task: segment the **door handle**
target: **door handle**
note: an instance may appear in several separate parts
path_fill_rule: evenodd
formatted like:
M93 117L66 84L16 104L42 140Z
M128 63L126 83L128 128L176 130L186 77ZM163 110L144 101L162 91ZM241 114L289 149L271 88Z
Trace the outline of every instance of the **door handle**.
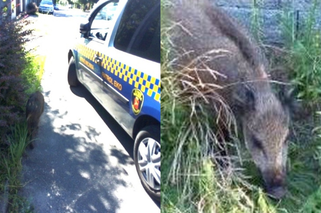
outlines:
M97 54L96 54L94 59L95 63L99 64L100 63L102 62L102 57L101 57Z

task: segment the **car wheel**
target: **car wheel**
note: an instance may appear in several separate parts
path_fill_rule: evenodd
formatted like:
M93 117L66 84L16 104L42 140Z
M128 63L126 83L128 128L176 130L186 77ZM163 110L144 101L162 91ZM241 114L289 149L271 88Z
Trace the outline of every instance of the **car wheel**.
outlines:
M160 134L160 130L159 126L147 126L140 131L136 137L134 147L134 158L136 169L143 186L150 195L152 197L160 201L160 193L161 173L160 169L161 165L161 155Z
M68 81L69 85L74 87L79 86L80 83L77 77L76 69L76 65L73 57L72 56L69 62L68 73Z

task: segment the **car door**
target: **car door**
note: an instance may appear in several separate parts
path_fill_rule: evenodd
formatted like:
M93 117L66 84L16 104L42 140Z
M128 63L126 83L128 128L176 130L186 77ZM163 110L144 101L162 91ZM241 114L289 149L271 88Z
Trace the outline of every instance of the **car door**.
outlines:
M120 19L116 24L117 28L108 38L109 42L107 47L102 56L102 66L103 90L109 96L104 96L104 104L112 115L129 134L131 134L134 123L138 116L144 114L153 114L160 119L160 114L156 112L155 108L160 108L160 14L160 6L158 0L137 0L128 2L124 10ZM144 104L145 109L150 109L149 112L141 110ZM156 91L149 90L150 87Z
M114 1L110 1L105 4L98 6L94 11L89 19L90 31L88 37L82 38L80 43L77 48L78 50L78 56L79 66L80 80L91 93L101 102L101 97L103 96L102 85L103 80L101 70L102 55L101 53L105 47L105 41L108 34L111 30L111 26L113 22L113 17L114 9L110 9L117 7L118 3Z

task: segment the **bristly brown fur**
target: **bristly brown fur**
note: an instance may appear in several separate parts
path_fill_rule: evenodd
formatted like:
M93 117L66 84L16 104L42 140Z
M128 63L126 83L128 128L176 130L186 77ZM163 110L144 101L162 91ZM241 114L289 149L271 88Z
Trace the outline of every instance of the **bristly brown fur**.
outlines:
M285 107L272 91L266 70L266 60L264 55L260 50L256 42L231 18L207 0L173 0L173 8L167 9L168 17L173 25L168 28L172 31L169 35L171 48L169 56L172 68L178 75L184 91L187 91L187 97L194 93L200 93L204 96L211 96L212 102L207 103L211 111L219 109L215 106L219 101L231 108L243 132L245 142L255 163L261 172L266 185L267 192L278 199L285 194L285 173L287 154L287 146L285 142L288 131L289 116Z
M240 27L236 25L235 21L234 21L219 9L215 7L212 5L206 5L206 9L205 7L204 10L206 14L210 19L214 25L215 25L221 30L222 34L224 34L228 37L238 46L242 53L244 57L253 67L258 68L262 60L260 56L262 54L258 54L258 49L254 46L254 41L250 41L248 36L246 36L244 32L241 31Z
M38 91L34 93L29 97L26 107L26 119L27 123L28 135L30 137L31 141L29 145L29 146L31 149L33 148L32 139L34 139L36 135L38 129L38 125L40 117L44 110L44 98L42 94Z

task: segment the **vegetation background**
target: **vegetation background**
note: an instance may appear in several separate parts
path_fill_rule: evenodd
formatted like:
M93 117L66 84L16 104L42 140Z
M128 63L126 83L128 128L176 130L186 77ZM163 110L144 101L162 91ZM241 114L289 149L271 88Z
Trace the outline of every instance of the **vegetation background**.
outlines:
M294 91L295 97L300 105L293 115L290 130L287 176L288 193L286 197L279 201L272 200L263 192L261 178L257 171L245 146L238 138L235 119L231 114L231 121L228 126L235 137L232 141L228 141L225 148L228 152L228 159L213 159L212 151L218 148L218 141L216 137L218 129L214 122L215 118L206 109L206 101L209 97L198 92L198 84L193 84L190 91L182 91L179 86L181 77L178 73L171 69L168 57L170 50L170 35L171 23L163 14L171 3L167 0L162 0L162 37L161 41L162 53L162 129L161 133L162 149L162 212L255 212L266 213L270 212L307 213L316 213L321 212L321 112L320 106L321 102L321 32L316 27L316 21L317 7L320 1L314 0L308 17L305 21L303 30L297 31L295 24L295 18L290 7L285 7L279 17L283 34L284 45L278 47L265 44L260 40L262 33L260 19L260 10L257 6L258 1L253 0L253 8L251 29L254 38L258 40L269 58L272 78L279 81L289 83ZM220 165L222 161L228 161L232 165L226 168ZM188 94L190 98L181 98ZM221 154L220 158L227 158ZM276 84L275 89L279 89Z
M26 28L30 22L22 18L15 20L11 20L8 16L4 16L0 11L1 26L0 24L0 201L1 207L7 209L7 212L29 212L29 205L18 194L18 190L21 186L20 180L21 164L21 159L25 149L29 142L27 135L27 130L25 118L25 108L27 100L30 94L41 89L40 84L44 67L45 57L34 55L32 50L26 50L26 45L32 37L32 30Z

